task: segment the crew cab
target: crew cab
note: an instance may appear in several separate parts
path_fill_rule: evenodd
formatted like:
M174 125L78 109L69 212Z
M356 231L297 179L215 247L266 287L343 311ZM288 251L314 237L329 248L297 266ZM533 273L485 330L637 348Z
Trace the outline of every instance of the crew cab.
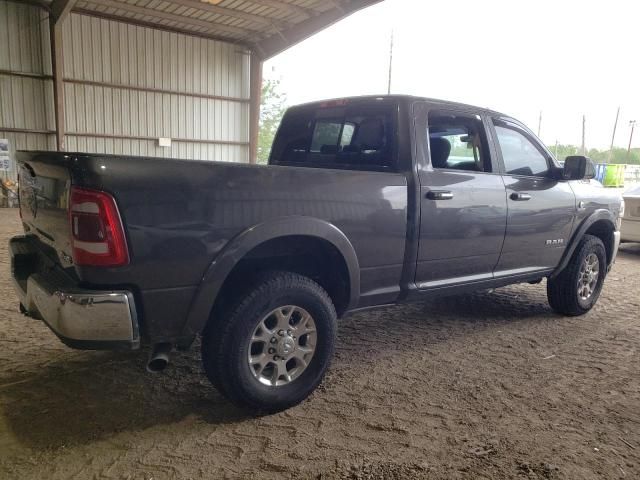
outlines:
M359 310L428 298L545 279L550 307L561 315L583 315L594 306L617 253L622 199L595 183L593 165L586 157L567 157L563 167L527 127L506 114L462 104L408 96L374 96L332 100L292 107L284 114L267 165L61 152L20 152L19 199L24 235L11 239L12 272L23 313L43 320L64 343L74 348L101 349L153 347L148 369L162 369L172 348L187 348L199 334L205 374L222 393L237 404L260 411L278 411L301 402L320 384L333 352L339 318Z

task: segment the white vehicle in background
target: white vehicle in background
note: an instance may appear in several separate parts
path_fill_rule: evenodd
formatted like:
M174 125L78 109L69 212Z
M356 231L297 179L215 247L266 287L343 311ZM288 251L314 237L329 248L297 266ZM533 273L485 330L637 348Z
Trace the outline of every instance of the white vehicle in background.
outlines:
M621 242L640 242L640 185L636 185L623 193L623 198L625 206L623 215L621 221Z

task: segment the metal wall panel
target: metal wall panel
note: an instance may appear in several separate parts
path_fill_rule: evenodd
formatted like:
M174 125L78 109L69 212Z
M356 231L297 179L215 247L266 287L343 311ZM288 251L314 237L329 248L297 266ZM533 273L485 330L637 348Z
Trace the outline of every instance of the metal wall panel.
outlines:
M56 144L54 136L50 134L26 133L13 132L4 130L0 126L0 138L8 139L11 147L13 151L18 150L38 150L51 151L56 149Z
M49 44L48 14L40 8L26 4L0 0L0 69L8 70L26 73L51 74L51 64Z
M5 75L0 72L0 127L30 130L53 130L55 126L55 120L53 114L53 92L51 80Z
M53 113L53 87L51 77L51 59L49 43L48 15L41 9L30 5L0 0L0 138L9 138L11 150L20 150L55 149L55 137L51 132L55 127L55 119ZM15 172L11 172L11 177L15 177Z
M249 158L249 55L236 45L71 13L63 25L66 134L67 150L247 162ZM171 148L158 146L158 137L172 137Z

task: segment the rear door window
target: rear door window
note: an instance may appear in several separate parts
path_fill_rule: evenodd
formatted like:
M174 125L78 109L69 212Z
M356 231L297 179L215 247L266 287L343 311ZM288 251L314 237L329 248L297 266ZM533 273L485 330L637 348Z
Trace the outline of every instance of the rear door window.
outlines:
M392 106L369 106L355 105L325 108L320 107L293 109L285 115L274 142L269 164L382 171L395 170L394 153L394 120Z
M469 115L439 111L433 111L428 114L428 135L431 164L434 169L443 169L462 170L480 172L492 172L492 167L488 151L488 146L482 119L476 115Z

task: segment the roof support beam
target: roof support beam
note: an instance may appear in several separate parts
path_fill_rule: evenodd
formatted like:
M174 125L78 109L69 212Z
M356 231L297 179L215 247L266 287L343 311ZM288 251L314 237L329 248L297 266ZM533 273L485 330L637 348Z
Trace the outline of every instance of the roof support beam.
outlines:
M174 0L174 3L188 7L221 15L233 18L240 19L263 25L274 25L278 28L279 21L260 15L258 15L209 3L202 2L198 0Z
M236 39L212 33L200 32L183 28L166 26L147 21L145 21L114 14L110 14L98 11L81 8L76 8L72 11L77 14L109 20L158 30L178 33L206 39L224 42L234 44L242 47L248 50L252 46Z
M64 96L63 71L62 32L62 23L56 23L56 21L52 14L50 17L50 38L52 65L54 102L55 131L57 151L65 151L65 127Z
M54 24L61 23L65 18L71 11L77 1L78 0L54 0L50 7L51 16Z
M252 3L263 6L268 6L274 8L278 10L296 14L305 16L310 17L314 15L314 11L311 9L288 3L278 0L250 0Z
M352 0L347 3L340 4L340 8L333 8L318 15L303 21L266 39L256 43L255 47L263 55L265 60L274 56L309 37L359 10L380 2L382 0Z
M258 144L262 86L262 59L254 52L252 52L250 63L250 117L249 132L249 162L253 164L257 163Z
M246 39L248 30L228 25L201 20L197 18L175 14L158 10L152 8L140 7L136 5L121 2L113 0L89 0L93 5L111 8L135 14L183 23L182 24L195 26L226 33L239 35ZM249 41L256 40L249 37ZM130 19L132 22L136 19Z
M17 3L30 5L41 8L47 11L48 13L50 10L50 4L49 4L44 0L6 0L13 3Z

